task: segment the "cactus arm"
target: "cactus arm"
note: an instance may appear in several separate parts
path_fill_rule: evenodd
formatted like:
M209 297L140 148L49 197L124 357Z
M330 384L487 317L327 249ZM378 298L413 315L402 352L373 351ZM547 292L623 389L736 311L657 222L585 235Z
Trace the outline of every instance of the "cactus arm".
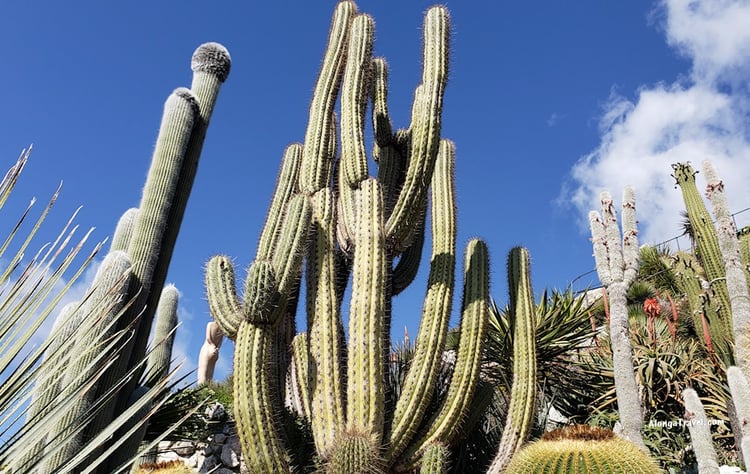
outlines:
M396 265L393 270L392 284L392 293L394 297L407 288L411 284L418 274L422 256L425 239L425 227L426 215L423 214L420 220L419 227L410 246L402 252Z
M156 313L156 325L154 329L153 342L154 346L149 356L149 376L144 385L150 387L154 386L155 382L166 377L169 373L172 357L172 352L175 336L175 331L178 324L178 308L179 292L174 285L170 284L162 289L161 295Z
M306 333L299 333L292 339L292 360L291 364L290 377L288 381L288 399L293 409L310 421L311 421L311 393L310 352L308 346L308 338Z
M393 133L392 126L388 109L387 99L388 89L387 83L388 79L388 65L384 58L373 58L371 62L371 76L372 120L375 142L378 147L385 147L393 141Z
M235 340L234 410L240 441L247 466L251 472L272 474L290 472L289 457L284 448L282 434L277 423L274 409L271 371L267 365L273 337L273 329L268 325L257 326L244 321L240 326Z
M222 332L230 339L234 341L240 325L244 318L243 311L237 296L234 269L230 259L225 256L215 256L210 259L206 267L206 289L210 312L212 316L219 325Z
M302 150L302 144L292 144L285 150L275 189L258 245L257 258L266 260L271 259L278 237L278 229L282 221L285 207L290 199L298 190L298 177L301 164Z
M528 250L517 247L511 250L508 260L508 281L510 289L510 305L513 320L513 379L508 413L498 451L488 471L493 474L504 472L513 456L527 440L535 419L536 393L536 339L535 332L536 314L530 276L530 260Z
M416 342L415 354L405 380L401 395L395 408L390 436L390 449L387 457L392 461L403 451L411 440L420 424L431 399L432 390L439 374L451 310L455 275L456 231L455 183L453 174L454 148L451 142L443 140L431 186L432 198L432 224L433 246L426 294L422 312L422 318Z
M362 433L372 436L376 442L382 441L384 417L384 392L376 388L384 385L385 335L383 331L385 315L386 277L386 257L383 224L382 190L376 180L370 178L362 182L361 188L357 190L358 214L355 230L356 247L354 255L351 303L349 321L349 345L347 375L347 431L351 433Z
M415 94L414 111L410 128L411 134L411 150L403 189L386 224L386 231L389 241L393 242L396 248L407 246L415 217L414 212L419 212L415 205L421 202L426 194L426 188L432 174L439 145L443 96L447 77L449 42L449 14L443 6L436 6L429 9L424 19L423 76L422 81Z
M148 279L142 283L148 283L134 308L145 311L137 328L133 351L130 356L130 367L136 366L145 354L152 323L160 295L160 291L150 291L151 288L162 289L165 283L174 248L197 171L199 161L208 126L221 86L228 76L231 66L231 59L225 47L217 43L206 43L201 45L194 51L191 61L193 76L190 92L197 106L192 128L182 162L179 167L172 168L171 172L177 174L174 192L169 200L165 215L167 219L160 223L167 224L161 231L158 243L159 247ZM144 210L146 193L144 190L144 200L140 206L141 214L151 210ZM137 268L137 256L131 253L135 268ZM134 232L139 232L137 223Z
M464 292L462 302L462 313L460 327L460 342L454 371L445 400L428 425L429 429L414 443L407 449L402 457L404 466L411 467L417 466L425 450L434 442L451 443L456 433L460 430L462 421L471 402L478 383L482 356L482 352L489 310L489 258L486 244L478 239L473 239L467 244L464 262Z
M727 369L727 378L730 391L738 420L742 428L742 438L739 443L741 452L746 465L750 464L750 386L747 378L739 367L733 366Z
M313 195L313 233L307 261L308 315L315 315L308 323L310 333L309 359L314 368L315 387L312 395L311 422L318 453L329 453L339 430L344 425L345 415L344 411L343 348L340 342L343 335L343 328L340 316L340 302L336 293L336 270L334 250L334 205L332 193L329 188L325 188Z
M612 349L619 417L625 438L646 450L642 436L643 418L633 364L626 296L629 282L624 279L637 272L638 261L628 257L628 269L625 268L624 245L633 245L636 232L634 228L634 214L624 217L623 230L626 240L621 243L611 195L605 191L601 195L601 217L596 211L589 214L596 266L599 277L606 289L610 305L610 337ZM625 212L635 212L635 202L632 190L626 188L623 201Z
M272 263L278 279L278 288L280 293L286 297L290 294L299 276L310 224L312 209L309 198L301 193L291 199L287 207L286 215L280 229L278 242L272 257Z
M743 267L736 227L730 213L726 196L723 190L723 183L718 177L711 163L706 161L703 165L707 183L707 196L711 202L714 216L716 220L717 238L725 270L726 287L731 307L734 341L734 356L735 364L743 371L746 376L750 376L750 295L745 271Z
M116 227L110 247L110 252L117 251L127 251L132 234L133 228L139 212L137 208L130 208L119 219Z
M710 426L703 406L695 390L688 388L682 391L682 397L685 404L685 418L689 431L698 466L698 471L702 474L719 474L720 471L716 452L713 446Z
M360 183L368 177L368 167L364 139L364 121L369 89L368 79L371 59L374 27L372 18L368 15L360 14L353 20L349 37L348 56L342 84L341 111L341 164L344 174L346 185L352 188L358 187Z
M718 313L718 323L711 322L710 326L716 326L719 328L711 328L712 332L720 332L724 338L731 338L733 328L732 317L730 310L731 305L725 282L726 275L716 231L711 218L696 185L695 178L695 173L691 165L686 163L678 163L672 165L674 172L673 176L680 187L693 233L696 248L695 252L699 259L703 268L710 287L713 291L715 300L714 306ZM731 352L722 356L731 358Z
M432 443L425 451L420 469L420 474L440 474L448 472L449 464L449 451L447 447L439 443Z
M301 191L311 194L326 186L329 180L330 164L326 153L330 148L329 140L334 139L330 133L333 111L345 65L350 26L353 18L356 13L356 5L349 1L341 1L337 5L331 24L327 46L320 72L314 91L312 102L310 106L309 120L304 142L303 161L300 179Z

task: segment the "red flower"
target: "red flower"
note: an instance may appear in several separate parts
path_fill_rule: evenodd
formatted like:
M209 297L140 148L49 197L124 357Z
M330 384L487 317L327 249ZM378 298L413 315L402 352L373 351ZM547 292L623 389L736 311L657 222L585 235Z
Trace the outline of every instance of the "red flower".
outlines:
M659 316L661 312L660 305L656 298L649 298L644 301L643 306L645 312L649 317L653 318Z

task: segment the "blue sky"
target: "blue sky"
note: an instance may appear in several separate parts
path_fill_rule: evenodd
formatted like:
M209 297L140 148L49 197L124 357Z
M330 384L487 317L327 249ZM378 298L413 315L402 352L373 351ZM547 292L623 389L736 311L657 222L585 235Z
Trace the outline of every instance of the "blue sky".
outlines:
M670 162L713 160L725 182L733 211L750 207L748 130L750 53L750 2L721 0L708 2L680 0L613 2L589 0L547 2L449 2L453 25L451 68L444 109L443 135L456 142L460 248L475 235L488 241L493 265L492 294L501 303L506 302L505 257L511 246L522 245L531 249L534 289L561 288L595 267L584 217L604 188L618 198L625 184L636 186L642 242L659 242L679 234L681 200L670 176ZM203 265L213 254L229 254L241 268L250 264L285 145L303 139L312 88L321 59L334 2L248 2L146 1L118 2L32 0L5 4L0 19L0 37L5 48L0 93L4 112L0 118L0 153L8 168L22 149L33 143L33 154L5 218L34 195L45 200L63 180L63 194L46 226L51 238L76 207L84 206L77 221L84 227L96 226L95 240L110 236L121 213L138 204L166 97L175 87L190 85L190 55L201 42L218 41L231 51L232 71L219 97L168 278L182 292L177 353L188 357L188 366L194 366L209 316L203 289ZM407 126L413 90L420 77L422 12L432 3L420 1L361 1L357 5L375 18L375 54L386 57L390 66L390 107L395 126ZM423 276L396 303L393 327L416 333L424 285ZM226 341L218 373L228 370L232 345ZM576 280L577 289L596 283L595 274ZM736 216L740 225L750 224L749 212Z

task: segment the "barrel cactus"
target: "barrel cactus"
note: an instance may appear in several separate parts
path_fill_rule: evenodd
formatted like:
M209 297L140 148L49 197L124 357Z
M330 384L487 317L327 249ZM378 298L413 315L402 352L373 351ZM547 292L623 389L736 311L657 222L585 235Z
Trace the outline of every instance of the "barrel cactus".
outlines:
M516 454L505 472L509 474L534 472L592 474L606 473L615 474L654 474L662 472L654 461L647 456L637 445L618 437L611 430L583 425L574 425L545 433L541 439L523 448Z

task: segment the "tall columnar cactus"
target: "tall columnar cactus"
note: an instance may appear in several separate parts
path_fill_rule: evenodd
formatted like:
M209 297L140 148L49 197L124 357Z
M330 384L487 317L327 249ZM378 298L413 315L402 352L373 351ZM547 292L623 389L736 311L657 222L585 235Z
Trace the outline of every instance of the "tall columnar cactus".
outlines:
M643 418L636 378L633 365L633 354L630 336L626 291L635 278L638 268L638 247L635 210L635 199L633 189L627 186L623 192L622 213L622 239L619 232L612 199L608 191L601 194L602 214L592 210L589 216L596 267L601 283L606 289L610 306L610 336L613 358L615 383L620 423L624 437L641 448L646 449L642 438Z
M695 252L705 272L705 278L710 291L705 294L708 299L706 303L711 305L716 314L716 318L708 321L710 332L721 358L729 365L733 362L731 348L724 341L731 343L733 328L730 299L725 280L726 276L725 266L722 257L716 229L696 185L695 172L689 163L677 163L672 165L674 172L673 176L682 193L691 227L693 240L695 244Z
M490 473L500 473L505 471L512 457L527 439L535 420L536 394L536 314L530 276L530 258L527 249L518 247L511 250L508 260L508 279L510 290L511 325L513 332L513 377L510 402L508 413L498 451L488 471Z
M229 73L230 59L225 47L208 42L196 50L192 58L193 80L191 89L178 88L168 98L140 206L125 213L118 224L105 265L107 278L98 279L87 301L76 309L84 322L67 342L87 341L74 347L87 350L71 359L66 376L67 386L53 402L62 415L54 422L53 441L47 441L46 465L40 472L56 472L61 466L73 470L82 463L96 463L100 472L116 472L120 465L133 457L141 439L125 433L130 427L127 422L139 409L143 411L163 388L171 354L168 344L161 344L152 355L157 369L145 375L149 334L160 297L172 300L170 309L161 312L174 314L176 290L168 287L162 292L175 242L195 174L208 123L221 85ZM165 339L174 326L174 318L167 318L166 324L157 328L157 339ZM127 278L122 277L122 268L106 263L112 258L127 263ZM99 449L79 453L81 442L95 442ZM112 431L119 426L121 431L108 436L104 429ZM116 278L121 278L119 287L112 284ZM117 441L127 440L118 450ZM144 433L143 427L135 432Z
M750 386L748 379L739 367L733 366L727 369L727 378L735 409L736 414L741 427L741 437L739 444L746 469L750 464Z
M736 226L730 213L728 203L723 190L724 186L710 162L705 161L703 167L707 183L706 194L711 203L714 216L716 220L717 238L721 256L724 265L725 285L730 304L735 364L741 368L746 377L750 377L750 294L745 270L743 266Z
M255 259L250 266L241 296L237 292L234 271L228 256L213 257L206 267L206 282L210 311L224 334L235 341L235 415L246 464L252 472L282 473L311 465L288 441L284 420L284 400L309 421L318 458L329 472L378 472L417 468L428 458L428 472L438 472L464 418L477 385L489 302L488 256L485 244L473 239L466 248L460 346L450 386L434 413L428 411L444 351L454 285L456 230L452 143L440 139L443 92L446 82L449 26L447 9L435 6L426 12L424 28L424 63L422 80L416 91L409 129L393 131L388 113L386 63L372 56L373 20L358 12L353 2L341 1L335 9L322 67L315 87L304 144L292 144L285 153ZM432 257L416 351L399 400L391 400L385 381L385 365L389 359L391 298L412 282L422 249L428 201L431 207ZM290 339L278 335L293 325L299 287L305 284L307 332ZM367 101L372 101L376 172L372 174L364 142ZM283 378L273 374L279 353L294 355L289 374ZM347 342L344 335L344 298L347 282L351 281ZM339 125L333 110L340 93L341 111ZM300 281L304 263L306 280Z
M712 441L712 437L708 420L703 406L695 390L689 388L682 391L682 395L685 405L685 420L688 427L692 443L693 450L695 454L698 466L698 471L702 474L719 474L720 471L716 453Z

